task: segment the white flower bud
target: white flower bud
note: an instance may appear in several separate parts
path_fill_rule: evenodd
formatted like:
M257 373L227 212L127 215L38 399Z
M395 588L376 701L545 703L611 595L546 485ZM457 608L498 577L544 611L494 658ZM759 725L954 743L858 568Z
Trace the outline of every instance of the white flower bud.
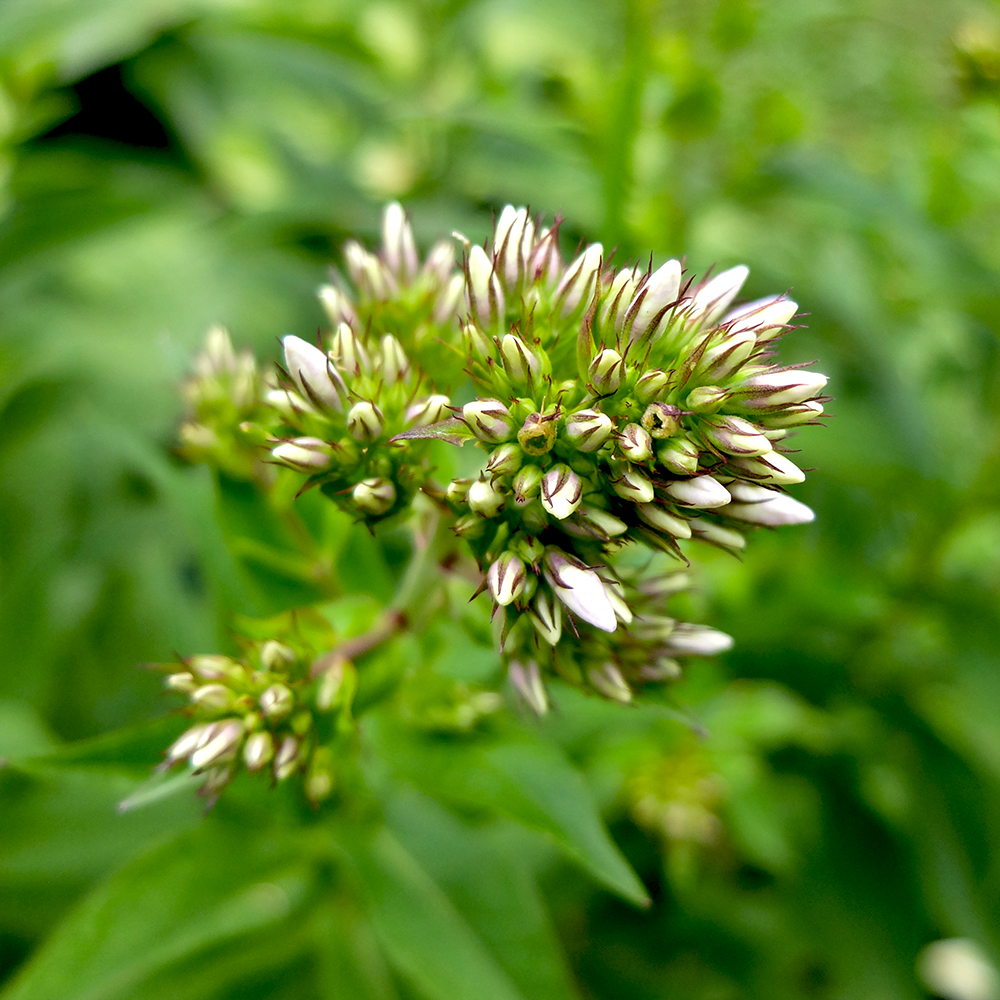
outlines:
M727 415L719 415L704 418L700 424L705 437L714 447L725 454L750 457L764 455L772 450L771 442L765 437L755 425L739 417Z
M613 324L613 328L617 331L621 330L625 319L627 308L631 301L644 276L634 268L623 268L615 274L607 291L603 296L603 304L600 317L602 330Z
M165 678L165 686L171 690L186 694L191 694L196 690L199 685L193 674L187 671L171 674Z
M659 331L665 327L668 320L667 310L678 299L682 270L679 260L669 260L649 276L649 277L638 289L629 305L625 320L625 327L629 332L629 343L642 339L654 339Z
M695 369L695 377L708 379L717 383L726 381L743 366L756 349L758 341L752 332L743 330L732 330L721 336L711 336L712 344L704 352Z
M768 372L752 376L741 383L736 390L741 406L750 409L776 409L789 405L801 404L818 395L827 384L828 378L824 374L798 369L784 371Z
M588 677L593 686L608 699L628 704L632 699L632 692L617 666L609 662L598 668L591 668L588 672Z
M749 272L747 267L740 265L723 272L701 285L695 292L691 299L681 307L686 322L693 325L697 324L707 326L712 324L725 313L745 282Z
M487 462L486 471L491 477L509 475L513 474L520 468L523 457L521 449L513 443L507 443L500 446L492 451Z
M512 684L531 709L538 715L544 715L548 709L548 701L537 663L533 660L524 665L517 661L511 661L508 670L508 677Z
M503 292L493 264L482 247L477 245L470 248L468 262L468 279L466 285L467 306L470 314L482 327L493 328L504 318L505 306Z
M355 377L368 372L370 368L370 361L363 345L351 327L346 322L341 322L336 328L332 338L329 355L340 370L350 376Z
M692 441L682 436L669 439L657 449L657 461L675 475L689 476L695 474L698 469L699 449Z
M730 390L719 386L710 385L695 388L688 395L685 402L686 409L697 412L714 412L730 398Z
M211 683L196 688L190 695L191 701L199 707L208 711L217 711L228 708L232 703L234 695L231 689L221 684Z
M278 720L288 715L294 707L294 695L289 688L281 684L273 684L260 695L258 701L261 712L267 717L274 720Z
M387 301L393 297L396 291L396 280L379 258L369 252L356 241L352 240L346 243L344 247L345 262L354 284L365 298L376 301Z
M434 244L428 254L421 272L430 279L436 288L441 289L448 285L455 274L455 251L453 243L449 240L441 240Z
M274 459L295 470L311 474L328 469L332 463L333 450L330 445L318 438L310 437L301 437L280 443L272 448L271 454Z
M755 417L762 426L771 429L779 429L797 426L816 420L824 414L824 408L821 403L814 401L806 401L806 402L785 407L773 413L763 413Z
M551 287L557 280L562 268L562 261L558 243L558 234L555 228L547 228L540 232L528 260L528 283L539 281Z
M196 357L196 367L198 374L204 378L209 378L233 373L237 366L236 356L229 333L224 327L216 325L211 327L207 335L204 350Z
M352 498L356 506L365 513L374 516L381 516L387 513L393 506L396 500L396 490L394 485L390 480L379 477L373 477L362 480L356 484L352 492Z
M701 475L688 480L673 482L666 486L665 491L675 502L682 506L704 509L722 507L730 502L731 497L726 488L710 475Z
M196 771L208 766L227 762L234 757L243 738L244 732L243 724L237 719L220 722L210 738L199 746L189 757L189 763Z
M556 290L554 300L561 317L566 318L575 312L582 303L584 311L589 305L598 281L603 258L603 249L602 244L596 243L588 246L582 254L568 266L566 273Z
M798 304L782 296L778 296L756 300L732 310L723 317L722 324L727 325L732 333L739 331L753 331L757 343L763 343L773 339L782 332L798 310Z
M627 532L628 527L625 523L605 510L583 504L573 516L563 522L562 528L568 533L577 537L588 538L595 538L605 541Z
M506 606L517 600L525 590L526 574L525 564L519 557L508 551L504 553L490 565L487 575L487 582L492 597L497 605Z
M470 485L466 498L469 507L476 513L484 517L495 517L505 502L505 496L503 492L494 486L492 482L485 480L476 480Z
M200 724L192 727L187 730L167 748L161 768L168 769L180 761L188 757L201 746L208 742L220 727L221 723L215 722Z
M294 335L288 335L282 340L287 371L305 398L312 402L322 404L339 412L343 407L343 398L348 394L343 379L333 366L327 355L313 345Z
M567 417L564 424L564 436L579 451L589 453L598 450L608 439L613 429L613 421L605 414L593 409L583 409Z
M450 404L450 399L447 395L439 394L432 394L425 399L413 404L406 410L405 419L408 426L413 427L424 427L442 420L448 416L448 408Z
M280 667L286 667L295 662L296 655L293 649L286 645L275 640L268 640L261 646L259 655L261 663L266 670L274 670Z
M633 619L633 613L627 602L623 585L616 579L609 579L606 575L603 579L610 600L619 621L624 624L630 624Z
M501 401L494 399L473 400L463 407L463 419L478 438L487 443L499 444L513 436L513 423L509 410Z
M618 626L618 621L604 583L594 570L556 548L548 547L544 559L544 571L545 577L558 599L573 613L585 621L606 632L615 632Z
M658 531L676 538L684 539L690 538L692 534L690 526L686 520L667 513L662 507L651 503L638 505L637 509L639 517L648 525Z
M541 479L541 505L553 516L561 520L566 518L578 508L582 499L582 482L579 476L566 465L557 463Z
M667 656L683 656L690 655L713 656L731 649L734 643L731 636L710 627L680 622L671 633L664 651Z
M762 456L754 457L731 457L728 463L732 468L737 469L758 482L779 485L790 485L804 481L805 475L793 462L780 453L772 451Z
M244 763L250 773L255 773L267 765L273 757L274 753L273 739L268 731L254 732L248 737L243 750Z
M639 424L632 423L627 425L618 436L618 448L624 458L632 462L644 462L652 456L652 439L649 433Z
M543 472L537 465L528 465L521 468L514 477L512 484L515 506L524 507L535 497L539 495Z
M294 421L296 417L302 414L318 415L319 411L310 403L305 400L298 392L286 389L275 389L268 391L265 395L265 401L287 419Z
M773 527L809 523L815 519L815 514L808 506L782 493L752 484L737 481L730 484L729 489L733 499L724 512L728 516L749 523Z
M227 679L234 680L244 680L245 672L240 664L229 657L218 654L202 654L188 658L185 663L197 677L207 681Z
M463 273L457 272L448 279L447 283L443 285L436 295L433 316L434 322L440 325L448 324L457 315L464 294L466 281Z
M380 368L383 379L388 387L406 378L410 370L410 364L400 342L390 334L386 334L381 340L380 347Z
M525 207L515 210L512 205L506 205L502 211L497 222L493 243L493 250L497 260L497 267L503 279L508 291L514 291L527 273L529 258L534 240L534 226Z
M390 202L384 209L382 223L382 255L389 270L404 284L408 284L417 276L418 260L413 233L410 224L402 207L398 202Z
M280 745L275 755L272 767L272 772L276 781L283 781L292 775L299 767L301 763L298 740L292 736L286 736Z
M535 378L539 375L541 368L539 361L534 351L529 348L517 335L508 333L502 339L500 349L501 356L505 370L510 378L515 384L523 386L532 386Z
M612 349L603 349L595 357L589 366L589 384L597 395L607 395L617 392L622 383L625 369L624 361L619 353Z
M347 427L349 432L354 439L362 443L370 443L379 437L384 429L384 419L378 408L371 402L363 400L352 406L347 415Z
M451 503L455 504L459 504L465 501L470 486L473 481L471 478L455 478L448 485L445 492L446 499Z
M644 476L634 468L628 467L622 474L620 478L612 480L611 485L616 494L626 500L641 504L650 503L654 497L654 489L652 483Z
M336 328L340 323L345 322L353 326L358 323L358 318L352 302L347 295L334 286L328 284L320 287L318 291L320 302L331 324Z
M636 381L634 393L640 403L650 403L671 385L671 376L660 370L653 369L646 372Z
M698 538L719 546L735 551L740 551L746 547L746 539L741 533L700 518L692 518L689 524L694 535Z

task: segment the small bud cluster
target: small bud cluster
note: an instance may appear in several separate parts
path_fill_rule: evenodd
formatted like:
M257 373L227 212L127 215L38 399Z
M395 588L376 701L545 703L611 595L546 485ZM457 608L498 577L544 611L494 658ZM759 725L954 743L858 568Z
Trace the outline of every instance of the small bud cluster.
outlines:
M296 775L302 776L307 797L315 805L328 798L335 788L334 758L329 743L331 736L348 723L356 679L353 664L338 659L315 680L309 677L308 656L282 642L270 640L252 645L242 660L220 655L196 655L167 668L166 687L189 698L187 713L196 720L167 750L160 769L167 770L183 762L204 781L200 793L212 804L241 767L251 773L266 773L277 783Z

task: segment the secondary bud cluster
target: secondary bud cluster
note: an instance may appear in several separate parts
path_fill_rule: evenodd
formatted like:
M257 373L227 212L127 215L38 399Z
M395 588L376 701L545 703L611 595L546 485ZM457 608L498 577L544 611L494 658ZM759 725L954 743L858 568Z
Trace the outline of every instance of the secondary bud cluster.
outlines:
M269 775L275 783L300 775L307 797L315 805L332 795L335 783L334 760L329 740L348 722L356 680L353 666L347 661L337 661L316 680L310 678L308 663L312 656L283 642L271 640L251 645L242 660L220 655L197 655L163 668L168 671L166 687L188 697L187 713L196 721L167 749L161 769L166 770L185 762L194 774L204 777L201 792L211 805L240 769Z

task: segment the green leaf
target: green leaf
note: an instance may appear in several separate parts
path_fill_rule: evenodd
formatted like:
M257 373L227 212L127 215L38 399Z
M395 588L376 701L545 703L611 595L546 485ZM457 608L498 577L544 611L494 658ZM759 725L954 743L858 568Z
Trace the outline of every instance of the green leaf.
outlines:
M395 968L431 1000L523 1000L522 995L442 891L391 833L383 829L370 842L355 846L350 852L369 906L372 925L378 939Z
M135 860L95 890L62 924L3 995L3 1000L116 1000L143 996L143 983L174 965L250 933L278 925L302 905L309 885L297 850L275 838L247 837L245 831L206 821L198 830L180 837Z
M467 442L475 439L475 435L464 421L456 417L451 417L424 427L414 428L403 432L395 436L391 441L414 439L432 439L441 440L457 446L462 446Z

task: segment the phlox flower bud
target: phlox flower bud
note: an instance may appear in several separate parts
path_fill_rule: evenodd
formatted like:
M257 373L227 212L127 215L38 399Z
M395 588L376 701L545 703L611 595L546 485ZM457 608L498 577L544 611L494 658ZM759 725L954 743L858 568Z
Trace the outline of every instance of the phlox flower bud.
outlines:
M520 468L523 456L521 449L512 442L498 446L490 455L485 470L492 476L498 476L511 475Z
M540 231L528 260L528 282L532 283L540 281L549 287L558 279L562 266L562 261L559 249L557 232L555 228L548 228Z
M288 335L282 340L287 370L304 397L314 403L319 403L339 412L343 407L343 399L347 393L343 380L325 353L295 335Z
M641 339L652 339L665 324L667 308L678 298L682 269L678 260L669 260L652 274L639 286L628 308L625 319L625 325L631 343Z
M625 318L627 308L644 276L634 268L623 268L615 274L607 291L603 296L603 304L600 317L602 329L612 326L617 331L621 329Z
M318 415L317 409L297 392L287 389L273 389L267 391L264 398L267 404L271 406L287 419L293 421L299 415L303 414Z
M626 704L632 700L632 692L617 666L610 662L606 662L601 668L591 668L588 672L588 677L592 685L603 695L610 700Z
M750 457L764 455L772 450L770 441L752 423L739 417L728 415L717 415L703 418L701 428L706 439L718 450L728 455L746 456Z
M786 406L773 413L763 413L756 417L765 428L779 429L797 426L817 419L823 415L824 409L822 404L813 400L802 403Z
M443 394L433 394L413 404L406 410L405 419L408 426L413 427L424 427L445 419L448 414L448 408L450 404L450 398Z
M618 479L612 479L611 484L614 492L623 499L642 504L649 503L654 499L654 489L652 484L648 479L635 469L631 467L627 467Z
M702 475L686 480L681 480L668 484L665 490L672 500L681 506L705 509L721 507L729 503L732 498L726 488L710 475Z
M468 505L475 513L487 518L494 517L502 507L505 501L505 495L500 489L496 488L492 482L480 479L475 481L470 485L466 498Z
M544 559L544 575L556 596L568 610L583 620L606 632L613 632L617 630L618 621L604 583L594 570L555 547L548 547Z
M789 405L801 404L818 395L828 383L828 377L820 373L797 369L783 371L766 372L752 376L741 383L736 391L742 406L749 409L776 409Z
M691 440L683 436L679 436L669 439L657 449L657 461L675 475L686 476L694 475L698 469L699 449Z
M498 270L502 276L508 291L514 291L527 272L529 258L534 240L534 225L529 216L526 208L515 209L511 204L503 208L497 221L493 242L493 250L496 257Z
M197 689L198 683L192 674L186 671L171 674L165 678L165 685L168 689L182 693L191 694Z
M463 406L463 418L478 439L487 443L498 444L503 442L513 435L513 423L509 410L499 399L477 399Z
M283 464L299 471L311 474L328 469L332 463L333 450L330 445L318 438L312 437L301 437L280 443L271 449L272 457Z
M728 650L733 647L733 639L728 635L711 627L685 623L678 623L669 637L664 653L669 656L683 656L690 655L713 656Z
M583 409L567 417L563 426L564 437L579 451L589 453L598 450L608 439L613 429L613 423L610 417L594 409Z
M639 517L648 525L658 531L676 538L684 539L690 538L692 533L690 526L686 520L670 514L655 504L639 504L637 510Z
M294 774L301 764L299 742L294 736L285 736L278 748L273 761L272 772L276 781L282 781Z
M247 738L243 751L244 762L248 770L252 773L259 771L269 763L274 754L273 738L268 731L254 732Z
M689 522L693 535L700 539L733 551L740 551L746 547L746 538L738 532L701 518L692 518Z
M198 677L206 681L212 681L225 679L234 680L242 680L245 676L245 672L240 664L229 657L218 654L200 654L191 657L184 661L191 671Z
M513 660L508 667L508 676L511 683L530 708L538 715L544 715L548 709L548 700L540 674L537 662L531 660L526 665Z
M518 532L509 544L509 549L519 555L525 562L535 566L544 555L544 545L535 537Z
M457 272L449 278L436 294L433 315L434 322L440 325L444 325L452 321L458 313L465 289L465 277L463 273Z
M207 740L200 744L188 758L190 766L196 770L230 761L235 756L244 735L243 723L234 719L220 722Z
M537 465L528 465L522 467L514 477L512 484L515 506L523 507L530 503L532 499L539 495L543 471Z
M191 701L203 709L210 711L217 711L228 708L232 704L234 697L233 691L224 685L217 683L211 683L197 687L190 695Z
M381 338L380 349L381 373L386 385L390 386L406 378L410 370L410 363L399 341L389 333Z
M618 449L624 458L632 462L645 462L652 456L652 438L645 428L636 423L630 423L622 430L618 437Z
M418 266L418 258L413 234L410 224L402 207L398 202L390 202L384 209L382 221L382 256L390 272L403 284L408 284L416 277Z
M260 647L260 662L266 670L275 670L282 667L286 667L295 662L297 656L292 648L275 640L268 640Z
M349 376L355 377L367 372L370 368L370 362L366 350L350 325L342 321L335 329L331 342L330 356L339 369Z
M504 367L513 383L523 386L531 386L535 378L539 375L541 367L536 353L523 342L517 335L508 333L501 339L500 352Z
M470 486L474 480L470 478L456 478L450 482L446 488L445 494L446 498L450 503L457 504L464 502Z
M762 483L770 483L776 485L790 485L804 481L804 473L790 460L780 453L772 451L761 456L753 457L733 457L729 459L728 465L746 475L746 477Z
M214 722L200 724L192 727L187 730L167 748L161 768L168 769L188 757L201 746L208 742L219 728L220 723Z
M773 339L782 332L798 310L798 304L782 296L754 300L730 311L723 318L722 323L728 326L733 333L744 330L753 332L758 343L763 343Z
M563 522L562 528L568 533L577 537L588 538L594 538L606 541L625 533L628 529L627 525L621 520L603 509L583 504L573 516Z
M260 695L258 701L261 713L270 719L279 720L288 715L294 707L294 695L289 688L281 684L273 684Z
M357 324L358 318L352 302L346 294L334 286L328 284L320 287L318 291L320 302L331 324L336 328L340 323L345 322L353 326Z
M364 513L374 516L380 516L386 514L392 507L396 500L396 489L391 480L379 477L373 477L362 480L356 484L352 492L352 497L355 504Z
M395 278L382 261L363 247L357 241L351 240L344 245L345 261L353 282L364 298L376 301L388 301L395 295L397 288Z
M347 427L349 432L354 439L362 443L370 443L380 436L384 428L384 419L378 408L371 402L363 400L352 406L347 415Z
M775 527L812 522L815 518L814 512L806 505L782 493L752 484L741 482L734 482L728 487L734 501L727 506L725 512L726 516L754 524Z
M519 557L508 551L504 553L492 563L487 573L487 581L491 595L497 605L506 606L517 600L524 593L526 578L526 568L524 563Z
M453 243L449 240L441 240L434 244L428 254L421 272L430 279L436 288L440 289L448 285L455 274L455 251Z
M589 384L598 395L608 395L616 392L621 386L624 374L624 362L620 354L612 349L603 349L594 358L589 367Z
M742 330L731 330L711 337L711 345L704 351L695 370L695 375L717 382L725 381L738 371L755 351L757 346L756 336L750 331Z
M712 324L725 313L743 285L750 270L742 264L717 275L700 286L694 293L689 302L680 307L687 323L707 326Z
M579 476L566 465L557 463L541 478L541 504L553 516L561 520L566 518L578 508L582 499L582 482Z
M496 274L494 265L481 246L471 246L468 261L468 277L466 285L467 304L470 315L483 327L493 328L504 318L505 306L503 292Z
M729 399L730 393L728 389L713 385L696 387L689 393L685 401L686 409L697 412L715 412Z
M567 267L567 271L556 290L554 298L560 316L566 318L575 312L582 304L584 309L588 308L598 281L603 258L603 249L602 244L596 243L588 246L580 256Z
M634 393L639 402L646 404L654 400L671 385L671 379L668 374L660 370L653 369L646 372L636 381Z

